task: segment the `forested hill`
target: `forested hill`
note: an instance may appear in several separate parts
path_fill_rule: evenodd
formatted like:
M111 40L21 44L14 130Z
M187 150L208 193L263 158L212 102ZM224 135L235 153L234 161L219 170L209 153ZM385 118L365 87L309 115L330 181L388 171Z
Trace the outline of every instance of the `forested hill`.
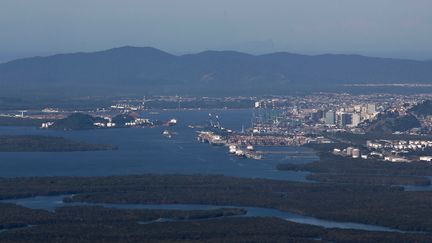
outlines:
M419 116L428 116L432 115L432 100L427 100L414 106L410 109L411 112Z
M50 93L68 90L67 95L75 92L105 94L141 93L154 94L199 94L203 95L220 94L228 95L255 94L282 94L293 90L324 89L348 84L371 83L425 83L432 82L432 61L419 61L368 57L356 55L333 55L329 54L312 56L287 53L275 53L263 55L252 55L231 51L209 51L193 54L177 56L149 47L122 47L103 51L88 53L63 54L45 57L37 57L22 59L0 64L0 87L3 92L18 91L36 91L40 93Z

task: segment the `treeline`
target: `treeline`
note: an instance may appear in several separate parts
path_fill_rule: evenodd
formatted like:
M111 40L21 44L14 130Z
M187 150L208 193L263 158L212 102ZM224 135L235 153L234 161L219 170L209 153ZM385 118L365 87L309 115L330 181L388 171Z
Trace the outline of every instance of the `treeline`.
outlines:
M359 184L382 185L390 185L388 186L397 185L406 185L425 186L429 186L431 183L429 179L424 177L408 176L398 176L376 175L367 175L345 174L332 174L321 173L317 174L310 174L306 176L306 179L316 181L327 183L344 183L348 184L350 183Z
M281 164L276 167L280 170L287 170L308 171L316 173L350 174L357 175L377 175L400 176L432 176L432 165L428 162L420 162L422 161L407 163L397 163L379 160L377 159L356 159L349 157L340 156L332 154L331 149L334 148L344 148L350 145L346 144L327 144L323 145L310 145L317 153L320 159L314 162L306 164Z
M107 208L100 206L67 206L58 208L53 212L31 209L8 203L0 203L0 229L6 229L23 228L30 225L37 225L58 223L67 224L73 222L80 222L84 221L94 223L115 223L123 221L149 223L161 219L165 219L178 221L199 220L221 218L245 215L247 211L241 208L220 208L208 210L192 210L188 211L174 210L161 210L139 209L117 209Z
M264 207L314 216L320 218L345 222L347 221L386 226L406 230L432 232L432 211L429 207L432 203L432 192L406 192L400 187L360 185L352 184L348 185L329 183L299 183L260 179L246 179L221 176L155 175L144 175L140 176L81 177L51 177L0 179L0 198L6 199L10 198L71 193L76 194L70 201L81 202L112 203L142 203L159 204L174 203Z
M14 228L20 228L25 227L29 225L38 225L38 224L54 222L54 218L52 213L42 210L36 210L27 208L13 204L5 203L0 203L0 230Z
M377 132L371 133L373 132L362 134L358 134L346 132L336 132L332 133L325 133L325 137L326 136L335 140L340 141L347 145L366 146L366 140L377 140L385 138L387 140L431 140L432 136L429 135L425 136L406 134L387 134L383 135L382 133ZM321 145L316 145L319 146Z
M432 176L432 164L425 162L397 163L371 159L366 160L364 159L354 159L349 157L337 156L329 153L327 154L319 154L321 160L307 164L281 164L277 165L277 169L282 170L307 171L317 173L349 174L360 175L377 175L400 176Z
M314 172L314 174L307 176L307 179L321 182L334 183L377 185L408 185L427 186L431 184L430 179L426 176L432 176L432 165L428 162L424 162L420 161L408 163L395 163L372 158L366 159L347 157L335 155L331 152L333 148L346 148L350 144L342 143L334 144L321 144L307 145L316 151L320 160L305 164L281 164L277 165L277 170L302 171Z
M171 215L184 214L195 214L192 212L145 210L127 210L85 206L60 208L53 213L45 212L38 210L32 215L28 213L29 209L15 206L13 210L13 216L23 212L21 222L32 227L11 229L0 233L0 242L315 242L319 240L333 242L430 242L432 238L430 234L411 234L384 232L372 232L356 230L326 229L321 227L289 222L281 219L271 218L240 218L236 217L195 221L169 222L145 224L138 224L139 220ZM14 206L0 204L0 216L8 215L7 211Z
M421 116L425 117L431 115L432 115L432 100L427 100L423 102L416 105L409 109L409 111L419 116Z

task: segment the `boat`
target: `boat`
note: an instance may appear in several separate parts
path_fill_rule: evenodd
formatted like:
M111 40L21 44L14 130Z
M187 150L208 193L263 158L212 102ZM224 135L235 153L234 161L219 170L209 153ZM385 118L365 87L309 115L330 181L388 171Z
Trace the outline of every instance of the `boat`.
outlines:
M262 159L262 155L257 154L253 152L246 152L245 155L245 157L251 159L260 160Z
M167 124L169 125L167 126L173 126L177 124L177 119L173 118L170 120L169 120Z
M169 138L173 138L172 137L175 133L172 132L168 130L164 130L162 133L162 135L163 135Z
M242 150L238 149L235 151L235 155L242 158L245 158L246 156L245 152Z
M252 145L248 145L247 148L247 150L252 151L254 150L254 147Z

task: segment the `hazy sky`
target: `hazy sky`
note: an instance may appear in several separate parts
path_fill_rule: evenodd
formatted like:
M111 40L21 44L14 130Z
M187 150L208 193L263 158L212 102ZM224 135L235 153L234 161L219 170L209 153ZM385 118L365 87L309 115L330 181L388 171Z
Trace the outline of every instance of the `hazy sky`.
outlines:
M397 56L413 58L432 58L432 0L260 0L94 0L0 0L0 60L22 55L80 51L92 51L127 45L140 46L152 46L176 53L193 52L209 49L233 49L256 53L276 51L285 51L309 54L322 53L355 53L386 56Z

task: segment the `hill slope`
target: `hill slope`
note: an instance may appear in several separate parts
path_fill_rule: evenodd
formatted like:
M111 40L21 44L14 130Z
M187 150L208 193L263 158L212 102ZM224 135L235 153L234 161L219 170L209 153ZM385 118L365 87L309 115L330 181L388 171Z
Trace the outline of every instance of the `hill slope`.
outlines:
M257 56L231 51L208 51L196 54L177 56L149 47L122 47L99 52L66 54L22 59L0 64L0 87L4 92L17 91L33 91L50 93L67 89L69 93L78 92L90 94L95 93L105 94L109 93L182 94L277 94L299 89L318 89L356 83L423 83L432 82L432 62L365 57L356 55L324 55L312 56L284 53L276 53Z
M424 117L432 115L432 100L427 100L423 102L416 105L412 107L409 111L417 115L418 116L422 116Z

